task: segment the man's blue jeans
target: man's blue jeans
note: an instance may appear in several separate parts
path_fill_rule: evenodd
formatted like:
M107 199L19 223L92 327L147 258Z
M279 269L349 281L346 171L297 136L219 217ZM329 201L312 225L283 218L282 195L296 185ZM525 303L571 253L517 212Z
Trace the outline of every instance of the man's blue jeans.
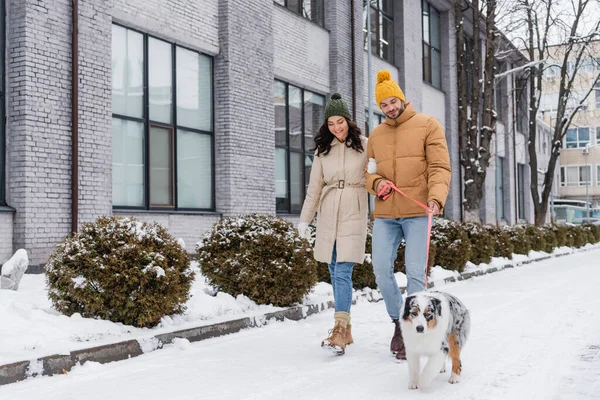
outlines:
M406 240L405 259L407 282L407 291L409 295L425 289L425 281L427 253L427 239L428 217L418 217L391 219L377 218L374 223L372 242L372 261L377 284L382 294L389 316L394 320L399 318L403 299L394 275L394 262L397 256L397 251L402 239Z
M335 311L348 312L349 314L352 301L352 274L354 263L352 262L336 262L336 244L334 244L332 256L332 262L328 265L331 279L335 304Z

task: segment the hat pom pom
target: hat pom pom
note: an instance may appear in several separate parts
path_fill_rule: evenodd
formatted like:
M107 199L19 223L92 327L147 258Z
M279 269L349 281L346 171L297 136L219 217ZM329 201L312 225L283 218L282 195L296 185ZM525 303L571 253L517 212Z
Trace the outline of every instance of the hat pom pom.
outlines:
M390 80L391 78L390 72L386 70L382 70L378 72L377 79L378 83L380 83L384 81Z
M337 93L333 93L331 97L332 100L338 100L342 99L342 97L339 93L335 92Z

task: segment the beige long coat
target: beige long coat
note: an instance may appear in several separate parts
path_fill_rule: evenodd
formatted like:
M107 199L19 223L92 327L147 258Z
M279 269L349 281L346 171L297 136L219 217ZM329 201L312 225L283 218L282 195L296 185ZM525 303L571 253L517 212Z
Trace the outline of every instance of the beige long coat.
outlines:
M334 139L329 154L314 157L307 194L303 206L300 218L301 222L310 223L317 212L317 224L314 256L317 261L331 263L333 247L336 242L337 261L364 263L368 215L368 199L365 184L365 166L367 162L367 139L361 135L362 145L365 151L359 152Z

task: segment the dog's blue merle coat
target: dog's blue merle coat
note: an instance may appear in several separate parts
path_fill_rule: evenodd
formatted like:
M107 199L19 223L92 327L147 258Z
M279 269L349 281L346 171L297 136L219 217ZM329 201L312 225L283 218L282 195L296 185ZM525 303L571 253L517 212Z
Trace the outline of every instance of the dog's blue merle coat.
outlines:
M471 321L469 312L465 305L456 297L448 293L436 291L427 292L429 301L428 309L432 312L425 317L428 321L437 316L441 316L443 311L447 315L450 320L448 325L448 329L446 333L445 338L441 345L441 349L445 354L449 354L449 344L447 341L453 331L456 335L456 343L459 348L463 348L470 330ZM408 319L411 309L418 307L417 300L414 296L409 296L406 300L403 318ZM440 298L444 297L450 310L442 310L443 305Z

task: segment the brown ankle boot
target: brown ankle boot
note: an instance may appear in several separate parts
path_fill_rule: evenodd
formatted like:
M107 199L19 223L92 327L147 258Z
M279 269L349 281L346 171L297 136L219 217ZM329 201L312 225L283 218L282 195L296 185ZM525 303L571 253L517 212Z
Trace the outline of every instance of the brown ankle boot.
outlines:
M345 348L347 344L348 334L347 329L349 318L349 314L345 312L336 312L334 315L335 320L335 324L333 329L329 331L329 337L321 342L321 346L329 348L333 350L338 354L341 355L345 353Z
M353 343L353 339L351 331L351 325L348 325L346 331L346 340L345 340L347 345Z
M398 320L393 320L395 327L393 336L390 345L390 349L392 353L396 354L396 359L402 360L406 360L406 353L400 325Z

